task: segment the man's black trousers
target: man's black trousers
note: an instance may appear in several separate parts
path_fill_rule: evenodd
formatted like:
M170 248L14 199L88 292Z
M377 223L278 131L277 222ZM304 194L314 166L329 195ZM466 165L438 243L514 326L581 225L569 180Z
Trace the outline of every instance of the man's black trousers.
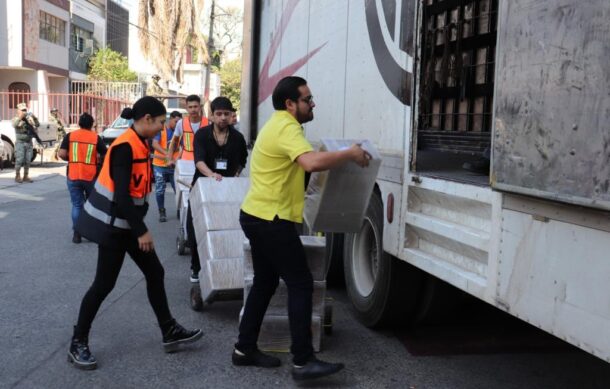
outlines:
M291 333L293 361L296 365L304 365L313 355L311 327L313 279L306 260L305 252L296 229L295 223L277 218L271 222L240 212L240 223L244 232L250 243L253 258L254 276L253 285L245 303L244 312L239 328L239 336L236 348L242 352L255 350L261 325L270 300L278 285L280 276L288 288L288 313Z
M190 249L191 255L191 270L195 273L199 274L201 267L200 260L197 248L197 242L195 233L194 229L192 213L191 209L190 200L189 203L187 213L187 244Z

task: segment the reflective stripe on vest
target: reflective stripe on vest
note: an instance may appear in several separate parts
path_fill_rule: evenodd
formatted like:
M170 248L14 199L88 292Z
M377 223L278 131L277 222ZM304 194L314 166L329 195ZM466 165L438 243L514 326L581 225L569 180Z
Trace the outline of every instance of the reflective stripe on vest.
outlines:
M130 229L129 223L124 219L116 217L115 200L115 185L110 175L110 166L113 149L119 145L126 143L130 145L133 157L132 164L132 175L129 186L129 192L132 200L135 206L144 206L147 202L151 187L150 166L148 157L149 153L148 144L140 139L135 131L130 127L126 132L117 138L113 143L107 153L107 157L104 162L102 169L91 194L84 207L85 212L103 224L123 229Z
M97 171L97 147L98 137L96 133L86 129L80 129L69 133L68 161L69 163L68 172L68 179L75 180L94 181Z
M194 132L190 122L190 118L184 118L182 123L183 127L183 150L189 152L193 152L194 148L193 141L194 143Z
M153 156L153 165L163 167L167 166L166 160L166 156L162 154L157 150L155 148ZM167 128L164 128L161 132L161 138L159 144L162 148L168 151L171 140L167 138L168 132ZM179 151L176 150L173 155L173 159L176 158Z
M194 132L189 118L184 118L182 121L183 134L182 139L182 152L181 159L188 160L194 160L194 138L195 132ZM208 125L208 119L202 116L200 123L199 129L200 129Z

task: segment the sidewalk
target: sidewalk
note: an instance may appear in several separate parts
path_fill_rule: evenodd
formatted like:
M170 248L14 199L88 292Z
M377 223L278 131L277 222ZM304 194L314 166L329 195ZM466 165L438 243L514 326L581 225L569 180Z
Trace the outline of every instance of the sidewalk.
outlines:
M17 200L38 201L43 200L43 195L60 190L67 190L65 179L66 162L49 161L54 149L47 149L44 154L42 166L39 157L34 161L30 167L30 177L35 182L18 184L14 181L15 173L14 168L6 168L0 171L0 206Z

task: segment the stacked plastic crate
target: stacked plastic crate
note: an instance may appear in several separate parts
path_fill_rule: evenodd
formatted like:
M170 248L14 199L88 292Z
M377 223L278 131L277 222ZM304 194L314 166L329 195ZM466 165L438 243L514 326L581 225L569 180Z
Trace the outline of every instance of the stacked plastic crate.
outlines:
M179 222L176 241L178 253L183 256L186 252L186 243L187 239L186 226L188 203L190 187L195 171L195 166L193 161L183 160L177 160L174 175L176 192L175 195L177 215Z
M325 323L325 317L329 313L325 308L326 300L326 286L325 275L326 271L325 254L325 238L312 236L301 236L301 240L304 246L309 267L314 280L312 320L312 339L315 352L320 351L323 327ZM269 304L260 332L258 342L259 349L266 351L274 351L289 352L291 341L287 306L288 292L285 284L281 279L279 285ZM244 304L252 287L254 274L251 251L249 241L244 240ZM243 314L243 308L240 314L240 321Z
M193 216L193 222L201 264L200 285L203 302L211 302L217 292L238 290L244 287L243 256L242 242L245 238L239 223L239 214L240 206L247 192L249 185L249 178L224 178L221 182L210 178L199 178L190 194L191 208Z

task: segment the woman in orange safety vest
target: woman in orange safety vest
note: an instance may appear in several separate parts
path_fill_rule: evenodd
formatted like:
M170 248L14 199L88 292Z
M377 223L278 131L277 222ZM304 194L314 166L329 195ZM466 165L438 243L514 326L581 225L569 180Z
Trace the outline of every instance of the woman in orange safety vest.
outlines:
M97 173L99 160L106 154L106 147L101 138L92 130L94 122L94 118L89 114L85 112L79 118L79 129L71 132L64 137L58 152L58 157L68 162L67 171L67 185L69 190L72 206L71 214L73 225L73 232L72 243L81 243L81 237L79 233L74 230L76 223L86 198L90 195Z
M162 130L165 122L166 109L160 101L150 96L139 99L131 108L124 109L121 116L126 119L134 119L134 124L115 140L109 149L98 178L77 222L76 228L85 238L98 243L98 258L97 271L92 285L83 298L68 355L68 361L82 369L94 369L98 365L88 346L88 334L94 318L102 302L114 286L127 252L144 274L146 280L148 297L162 332L163 345L166 352L175 352L180 344L194 342L202 337L201 329L187 330L177 323L170 313L164 286L164 270L155 252L152 236L144 222L148 206L148 198L151 188L150 148L147 141Z

